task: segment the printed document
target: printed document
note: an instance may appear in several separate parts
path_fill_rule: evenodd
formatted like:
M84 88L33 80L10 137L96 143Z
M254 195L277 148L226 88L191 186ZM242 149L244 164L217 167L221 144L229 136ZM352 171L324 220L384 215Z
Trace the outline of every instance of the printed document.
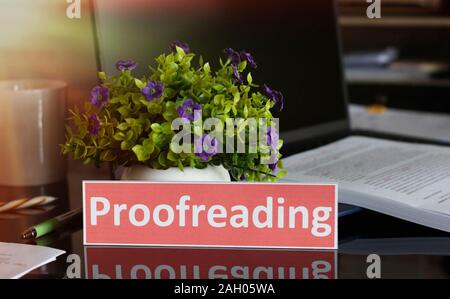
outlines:
M450 231L450 147L417 144L354 136L346 138L328 145L306 152L291 156L283 160L284 166L288 173L284 181L327 183L337 183L339 187L339 202L351 204L374 210L400 218L443 230Z

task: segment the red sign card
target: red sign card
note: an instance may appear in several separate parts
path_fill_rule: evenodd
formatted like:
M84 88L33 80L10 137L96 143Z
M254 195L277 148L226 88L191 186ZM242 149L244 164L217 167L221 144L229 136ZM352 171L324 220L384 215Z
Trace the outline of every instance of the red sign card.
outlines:
M239 249L213 249L126 247L98 247L86 246L85 250L86 278L95 279L333 279L337 277L336 251L303 251Z
M174 246L281 248L306 248L337 249L337 186L328 184L287 184L211 183L158 183L115 181L84 181L83 186L84 226L84 244L89 245Z

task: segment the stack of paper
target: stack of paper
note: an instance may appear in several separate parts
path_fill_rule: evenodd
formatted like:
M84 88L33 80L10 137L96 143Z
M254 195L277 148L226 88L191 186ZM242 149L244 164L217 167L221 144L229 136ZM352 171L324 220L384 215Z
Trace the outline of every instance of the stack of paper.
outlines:
M53 261L59 256L65 253L64 251L46 247L30 245L9 243L4 243L0 242L0 279L15 279L19 278L33 270Z

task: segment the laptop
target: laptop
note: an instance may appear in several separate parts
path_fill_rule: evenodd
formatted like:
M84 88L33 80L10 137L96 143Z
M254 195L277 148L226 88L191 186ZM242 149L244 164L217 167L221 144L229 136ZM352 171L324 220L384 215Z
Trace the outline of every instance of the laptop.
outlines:
M222 54L224 48L245 49L251 52L258 63L258 67L252 74L255 82L266 83L284 94L285 102L285 109L275 116L280 118L280 134L284 140L283 155L287 156L330 143L354 134L350 129L346 91L343 72L339 32L337 24L336 2L332 0L309 1L287 0L216 0L212 1L198 0L157 0L153 1L133 0L122 1L100 0L92 0L99 68L110 74L116 72L115 65L116 60L131 58L138 63L137 74L145 72L148 64L158 55L169 50L168 46L172 41L179 40L188 42L192 51L196 53L201 53L205 61L209 61L213 68L218 65L218 56ZM352 214L361 209L347 205L340 205L339 212L341 216ZM397 139L401 136L390 136L386 135L382 137Z

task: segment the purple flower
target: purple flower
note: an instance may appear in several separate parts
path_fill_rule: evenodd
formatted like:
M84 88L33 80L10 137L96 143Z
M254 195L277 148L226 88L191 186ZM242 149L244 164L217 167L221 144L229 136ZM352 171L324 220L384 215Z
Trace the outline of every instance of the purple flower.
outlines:
M227 55L231 62L231 64L237 66L241 61L241 59L240 54L231 48L226 48L225 50L224 48L224 53Z
M213 156L217 154L218 150L218 143L216 139L206 134L203 134L201 138L196 137L195 144L195 148L197 149L201 149L201 153L199 153L194 154L202 159L202 160L207 161Z
M279 111L282 111L284 107L284 98L281 92L274 90L269 87L265 84L263 85L265 94L272 100L277 104L279 105Z
M121 71L132 70L136 68L137 67L137 63L130 59L126 60L119 60L116 64L116 66L117 70Z
M162 97L164 88L164 84L154 81L148 81L146 86L145 87L141 89L141 92L145 97L147 101L151 101L158 98Z
M278 145L279 137L278 131L275 129L271 127L268 127L267 130L266 138L267 144L268 145L272 148L270 149L276 150ZM272 156L272 157L276 159L276 162L269 164L269 168L273 171L271 172L277 172L277 168L278 160L277 158Z
M99 109L100 109L108 102L109 98L109 89L106 87L101 86L97 86L92 89L91 93L90 100L93 105Z
M177 109L179 116L188 121L194 121L199 119L202 108L201 104L200 104L196 102L191 99L186 99Z
M177 47L181 48L186 54L190 53L190 49L189 45L185 42L181 41L175 41L170 44L170 46L171 50L175 52Z
M276 149L278 145L279 137L278 131L277 130L272 128L273 127L268 127L267 129L267 133L266 137L267 145L269 145L272 149Z
M243 82L243 81L239 72L236 65L232 65L233 75L235 76L236 82L238 82L240 84L244 83Z
M251 67L255 69L257 68L256 60L255 62L253 55L248 52L244 50L242 52L241 50L240 56L241 60L246 60Z
M270 164L269 163L269 168L273 171L271 172L275 172L277 170L278 160L277 162Z
M90 115L88 119L88 131L90 135L94 136L98 134L100 127L100 121L97 115L97 114L94 113Z

